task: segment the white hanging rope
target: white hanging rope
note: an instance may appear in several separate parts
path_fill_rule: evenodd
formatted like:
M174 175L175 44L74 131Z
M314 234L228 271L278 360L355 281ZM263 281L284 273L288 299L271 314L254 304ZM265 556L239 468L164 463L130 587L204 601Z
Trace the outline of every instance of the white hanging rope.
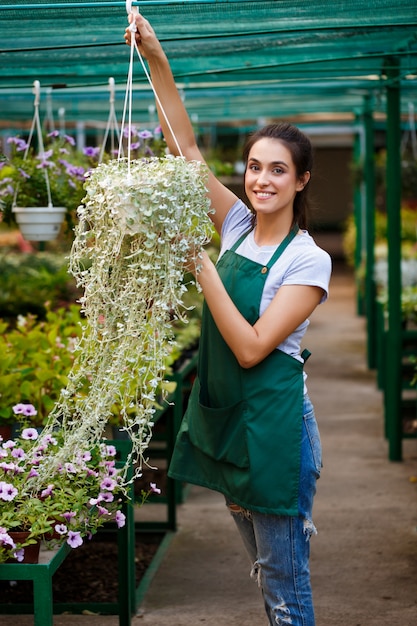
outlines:
M128 176L130 176L131 146L131 126L132 104L133 78L133 65L134 49L136 51L147 79L163 116L177 148L179 155L183 157L182 151L157 93L154 87L150 76L136 42L135 35L137 30L134 18L129 27L131 34L130 59L125 98L121 129L121 137L119 147L118 159L120 160L121 154L121 147L126 114L126 109L128 112L128 126L129 130L128 137ZM126 0L126 9L128 14L132 13L133 17L137 14L137 8L132 6L132 0Z
M117 120L115 113L115 82L113 77L109 77L109 89L110 93L109 102L109 115L107 124L102 144L99 157L99 163L102 163L103 158L107 141L109 135L110 133L110 146L111 154L114 154L115 147L114 142L114 136L116 135L119 145L119 150L121 145L120 138Z
M39 156L44 159L45 152L40 121L39 111L40 97L40 82L36 79L33 84L34 85L33 92L35 96L34 103L34 113L28 140L24 154L23 161L27 159L35 128L38 136ZM53 209L51 194L50 185L47 167L43 167L48 199L48 208ZM13 206L16 206L17 198L19 188L17 184L15 191L13 202Z

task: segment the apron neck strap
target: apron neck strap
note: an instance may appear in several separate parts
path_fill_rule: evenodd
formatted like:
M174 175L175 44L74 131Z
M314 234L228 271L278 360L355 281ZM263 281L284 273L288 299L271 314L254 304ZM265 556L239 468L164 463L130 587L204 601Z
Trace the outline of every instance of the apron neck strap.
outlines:
M268 263L267 266L269 268L271 267L289 244L298 232L299 228L297 223L295 223L288 234L278 247ZM235 243L230 250L234 253L240 245L253 229L252 227L242 235Z
M298 224L295 223L288 234L281 243L276 250L269 261L266 266L269 270L273 266L276 261L295 237L299 230Z

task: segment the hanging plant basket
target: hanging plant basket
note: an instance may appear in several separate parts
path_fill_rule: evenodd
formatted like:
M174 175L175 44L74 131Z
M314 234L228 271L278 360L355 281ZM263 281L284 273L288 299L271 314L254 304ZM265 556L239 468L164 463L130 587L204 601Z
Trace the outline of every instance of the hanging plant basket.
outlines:
M200 162L188 162L182 157L165 156L128 162L123 160L100 165L87 177L85 202L78 210L79 219L71 252L69 270L85 293L80 299L86 322L66 388L49 416L48 426L52 428L56 420L63 426L67 437L55 462L65 462L81 440L92 443L101 436L116 403L121 425L130 436L133 446L132 454L140 476L144 453L151 438L154 413L159 402L163 402L167 364L175 343L172 326L174 320L188 321L183 297L191 277L184 281L185 270L194 262L198 266L202 246L210 240L212 228L209 216L211 210L206 188L208 169ZM87 379L89 383L88 393L81 393Z
M15 206L12 210L15 215L20 230L24 238L29 241L49 241L55 239L59 234L67 209L64 207L19 207Z

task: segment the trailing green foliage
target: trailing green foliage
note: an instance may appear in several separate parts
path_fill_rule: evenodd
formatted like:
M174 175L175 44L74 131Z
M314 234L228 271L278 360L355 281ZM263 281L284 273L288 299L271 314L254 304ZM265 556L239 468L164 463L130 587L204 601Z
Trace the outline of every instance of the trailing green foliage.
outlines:
M158 396L164 389L164 381L175 343L174 324L187 323L184 296L188 289L184 281L185 267L192 263L197 267L201 248L211 237L212 229L208 214L211 210L206 188L207 171L203 164L169 156L161 159L137 160L129 164L123 161L98 166L91 174L86 185L85 206L79 209L79 222L70 258L70 268L83 292L81 300L85 322L67 385L50 414L47 428L52 430L57 422L63 426L65 433L65 442L50 467L41 469L52 473L57 464L71 457L80 440L94 444L100 438L116 403L124 427L130 435L133 445L133 461L138 461L137 472L140 476L144 453L151 438L156 403L164 400ZM84 395L85 380L90 386Z

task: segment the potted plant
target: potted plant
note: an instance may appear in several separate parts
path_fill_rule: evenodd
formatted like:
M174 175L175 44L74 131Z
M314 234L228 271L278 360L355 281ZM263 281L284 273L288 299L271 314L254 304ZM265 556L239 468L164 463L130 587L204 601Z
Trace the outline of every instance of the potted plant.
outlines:
M8 137L7 142L11 147L11 155L9 159L4 158L0 165L0 199L5 221L9 223L15 218L24 237L31 241L48 241L56 237L65 217L69 227L73 227L75 212L84 195L83 185L85 172L97 164L99 148L87 148L82 152L76 150L74 137L53 131L47 135L41 151L37 151L25 140L17 136Z
M26 428L14 439L0 441L0 563L9 560L23 561L25 548L44 538L53 536L54 545L66 542L74 548L82 544L84 539L92 536L102 524L111 519L115 520L120 528L124 523L124 515L120 512L123 489L120 470L116 466L114 446L102 442L93 447L84 448L81 444L68 461L57 468L51 479L44 482L41 478L43 466L49 463L64 440L66 434L60 429L51 434L39 434L35 428ZM16 531L25 533L25 538L15 540L12 535Z
M86 194L83 205L78 210L79 219L71 252L69 268L83 292L80 300L86 321L67 388L54 408L52 417L60 421L70 430L73 443L101 432L110 418L116 398L119 414L119 423L128 433L132 441L134 458L140 473L144 454L152 435L153 418L167 374L167 364L176 342L172 325L180 320L186 324L186 304L183 298L188 289L184 279L187 264L192 257L197 267L201 246L211 239L212 228L208 215L210 207L206 192L206 167L200 162L187 162L184 158L169 155L160 158L154 157L136 159L131 162L120 160L98 165L89 175L85 184ZM86 379L90 382L86 397L77 393Z
M32 315L19 316L14 327L0 320L0 426L10 428L0 433L5 437L11 437L11 428L17 421L20 428L29 426L34 427L43 427L46 423L50 412L60 397L61 391L68 383L68 376L74 361L74 354L81 331L82 316L78 305L73 305L66 309L61 308L55 311L48 309L45 320L39 320ZM28 409L17 414L11 409L17 402L22 406L30 406L31 401L35 403L37 408L36 413Z
M10 136L6 141L11 148L11 158L4 157L0 161L0 208L3 212L3 220L8 223L16 219L24 237L32 241L47 241L56 237L65 216L70 231L76 222L76 211L85 196L84 185L86 173L97 166L100 158L105 162L117 156L116 152L104 153L99 147L89 146L80 151L76 149L74 138L70 135L55 130L47 134L41 143L42 149L37 151L24 139L18 136ZM123 131L123 137L131 142L131 158L156 157L165 154L166 145L158 125L153 131L132 126Z

